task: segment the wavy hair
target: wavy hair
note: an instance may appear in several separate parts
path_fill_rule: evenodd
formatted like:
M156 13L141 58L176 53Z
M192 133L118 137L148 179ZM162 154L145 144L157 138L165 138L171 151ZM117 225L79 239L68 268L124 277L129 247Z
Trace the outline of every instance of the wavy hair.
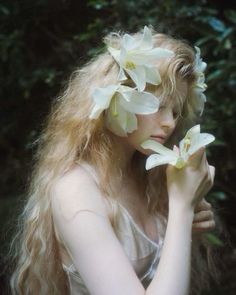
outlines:
M25 295L30 294L66 294L68 290L67 278L63 270L59 247L55 236L50 197L52 185L66 172L71 169L75 162L86 161L94 166L100 177L100 187L107 199L112 203L114 210L111 220L114 227L117 212L114 204L112 186L112 180L115 175L120 175L120 171L115 165L116 156L119 151L110 133L104 125L104 113L97 120L89 120L89 116L92 106L91 92L95 88L117 83L119 67L108 52L104 52L93 59L83 67L74 71L65 90L53 103L52 108L39 138L31 180L28 190L27 202L20 218L20 228L15 239L16 243L13 258L15 262L14 272L11 279L11 287L13 294ZM163 99L174 96L177 100L181 114L175 131L172 140L176 140L187 126L191 125L198 118L194 106L196 98L192 88L196 79L194 70L195 54L193 48L183 41L174 39L168 35L153 33L154 45L173 50L175 54L172 58L158 65L162 78L161 90ZM136 151L132 163L132 171L136 173L136 177L144 176L143 188L146 192L150 213L158 213L162 218L163 225L166 226L168 207L165 176L165 171L164 167L153 169L148 173L143 170L145 157ZM199 288L206 287L209 271L206 260L199 251L199 247L204 245L209 257L209 246L204 240L193 252L196 263L192 265L193 276L192 281L192 294L200 294ZM181 96L176 87L177 78L184 79L188 85L188 94L186 99ZM110 34L105 38L106 42L114 42L119 45L123 34Z

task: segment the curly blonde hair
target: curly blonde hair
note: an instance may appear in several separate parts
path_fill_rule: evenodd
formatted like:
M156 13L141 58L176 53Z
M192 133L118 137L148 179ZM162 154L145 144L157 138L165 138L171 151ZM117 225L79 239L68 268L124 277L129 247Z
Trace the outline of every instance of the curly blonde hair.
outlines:
M91 91L96 87L103 87L110 84L116 84L119 67L107 51L96 57L83 67L74 71L63 94L54 101L51 112L39 139L31 181L28 191L28 200L20 219L20 229L16 238L17 245L14 257L16 265L11 280L11 287L13 294L66 294L68 290L67 278L63 270L59 247L56 239L52 217L50 193L53 185L66 171L70 170L75 162L86 161L92 164L99 173L100 179L100 187L106 197L114 205L112 198L112 178L120 173L115 165L115 158L118 151L110 134L104 125L104 114L96 120L89 120L89 116L92 106ZM175 96L182 112L172 139L175 140L182 135L184 129L198 119L194 107L195 99L192 87L196 78L194 70L195 54L193 49L187 43L163 34L153 33L154 46L174 50L175 56L158 66L162 77L161 87L163 99ZM144 171L144 156L135 151L132 163L132 171L136 171L136 177L144 176L144 181L142 185L148 197L148 206L150 213L159 213L163 218L163 224L167 223L168 201L165 178L165 168L159 168L153 169L148 173ZM206 260L200 252L199 247L204 245L209 258L209 246L205 240L200 241L193 253L194 258L192 268L193 273L191 294L199 294L201 288L205 288L208 282L208 269ZM180 96L176 88L176 80L178 76L188 82L188 94L186 99ZM122 34L111 34L106 37L106 42L120 42ZM114 218L117 213L115 209L111 220L115 228ZM159 186L155 185L158 179Z

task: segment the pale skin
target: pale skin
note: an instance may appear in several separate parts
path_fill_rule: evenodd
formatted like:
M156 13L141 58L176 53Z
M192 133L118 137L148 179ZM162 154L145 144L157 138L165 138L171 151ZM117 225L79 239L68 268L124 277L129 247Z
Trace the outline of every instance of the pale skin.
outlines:
M126 256L115 234L110 222L110 209L92 176L81 167L77 165L56 182L52 196L52 205L54 221L59 233L66 243L75 265L83 279L90 293L96 295L128 295L132 294L141 295L174 295L188 295L189 289L192 234L209 231L214 228L214 218L210 203L205 202L204 197L211 187L214 179L214 167L208 165L204 149L201 149L192 156L188 164L183 169L179 170L171 166L167 166L167 179L169 203L169 215L162 253L156 273L149 287L145 290L138 278L130 262ZM141 141L159 132L166 134L166 139L171 135L176 125L174 105L169 105L153 115L138 116L139 128L127 138L117 138L117 143L123 147L123 153L119 156L121 170L125 173L135 149L143 152L139 145ZM125 183L116 183L117 195L120 201L129 211L140 228L153 240L157 239L152 216L148 216L143 199L138 191L133 179L127 176ZM187 92L187 85L183 82L178 86L183 93ZM85 211L77 212L81 210L90 210L98 214Z

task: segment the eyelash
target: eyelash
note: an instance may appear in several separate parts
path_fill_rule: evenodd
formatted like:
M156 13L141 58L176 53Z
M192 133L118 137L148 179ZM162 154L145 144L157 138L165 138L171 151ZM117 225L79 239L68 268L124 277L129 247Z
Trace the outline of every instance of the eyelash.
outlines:
M177 120L180 116L179 112L175 111L173 111L173 117Z

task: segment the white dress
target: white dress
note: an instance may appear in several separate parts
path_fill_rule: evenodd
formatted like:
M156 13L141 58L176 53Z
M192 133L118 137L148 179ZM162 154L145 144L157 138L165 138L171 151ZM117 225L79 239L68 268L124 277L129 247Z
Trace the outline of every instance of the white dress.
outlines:
M159 217L156 217L157 232L159 233L159 239L157 243L148 238L147 236L134 221L127 209L119 203L118 206L118 213L115 221L116 225L116 229L114 231L125 253L133 267L133 268L144 287L146 289L153 277L157 268L161 253L163 242L164 233L165 229L160 221ZM63 268L67 275L69 283L70 295L88 295L90 294L74 264L63 263ZM59 234L56 233L57 238L60 245L60 250L63 257L69 257L69 252ZM91 167L83 163L83 167L91 173L96 181L97 179ZM68 260L72 262L72 259Z

